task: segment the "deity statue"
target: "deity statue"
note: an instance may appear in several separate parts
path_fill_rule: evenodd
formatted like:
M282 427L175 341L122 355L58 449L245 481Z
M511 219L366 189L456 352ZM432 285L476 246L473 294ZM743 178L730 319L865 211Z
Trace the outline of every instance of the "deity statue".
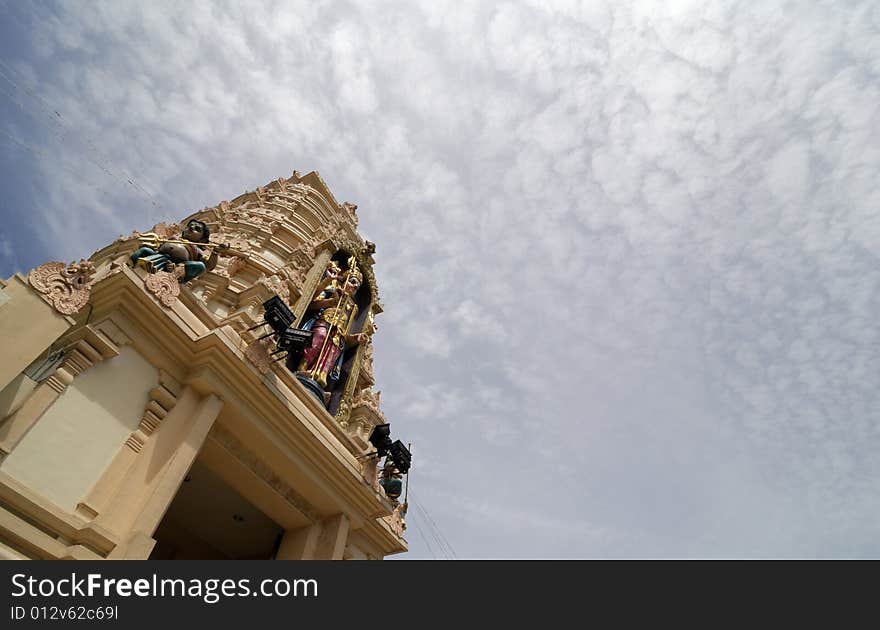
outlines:
M331 260L328 264L321 281L316 289L316 293L324 298L328 298L338 294L340 287L339 283L342 278L342 271L337 261Z
M393 461L389 457L386 461L380 475L379 483L383 488L387 497L391 500L392 504L395 508L399 505L398 500L402 492L403 488L402 474Z
M203 221L193 219L187 223L179 239L164 239L153 233L140 234L142 246L130 256L131 265L143 266L151 273L158 271L173 271L177 265L183 265L184 272L178 281L182 283L194 279L205 272L215 269L220 251L227 250L227 245L209 243L210 230Z
M315 297L306 309L307 316L300 329L311 331L311 344L303 350L303 356L296 373L299 380L314 390L313 382L321 390L325 405L329 402L332 390L339 379L343 356L346 349L367 341L369 337L368 333L349 334L358 312L355 296L362 283L363 276L353 255L348 261L348 269L343 272L335 261L331 261L319 286Z

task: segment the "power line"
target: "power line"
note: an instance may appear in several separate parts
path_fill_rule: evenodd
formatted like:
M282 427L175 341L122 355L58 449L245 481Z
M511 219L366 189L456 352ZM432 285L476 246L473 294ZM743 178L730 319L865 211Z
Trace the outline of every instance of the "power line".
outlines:
M416 507L422 512L429 523L432 529L445 548L448 550L453 559L457 559L457 556L451 544L436 523L429 513L426 507L418 501L416 501Z
M431 533L437 545L441 548L448 559L457 559L455 552L448 540L442 533L439 528L431 517L426 508L417 499L411 498L412 502L425 519L427 527Z
M433 559L438 559L432 548L427 538L424 534L419 524L417 518L414 523L420 536L423 540L427 548Z
M18 147L31 153L50 167L57 166L77 177L80 182L96 190L105 195L110 196L110 192L96 184L90 184L85 176L81 173L71 168L62 162L54 162L50 164L46 159L45 155L40 149L28 144L14 136L4 129L0 129L0 133Z
M64 142L69 134L73 130L66 122L61 112L42 97L25 86L16 82L11 75L22 76L14 69L0 58L0 76L15 88L31 97L37 104L40 109L53 123L57 127L65 131L60 133L52 129L59 141ZM86 158L106 174L115 179L124 186L128 184L145 196L154 207L163 208L162 204L121 167L122 176L118 175L111 170L100 158L106 158L88 136L83 134L82 138L88 147L99 157L95 158L90 156L88 151L84 153ZM20 101L4 90L23 110L25 109Z

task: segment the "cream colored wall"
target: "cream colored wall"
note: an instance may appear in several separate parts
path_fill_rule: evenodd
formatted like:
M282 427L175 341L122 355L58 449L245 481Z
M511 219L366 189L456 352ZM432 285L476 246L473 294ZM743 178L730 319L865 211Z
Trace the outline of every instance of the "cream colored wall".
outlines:
M39 420L3 462L0 469L67 510L72 511L97 480L127 438L138 426L148 399L148 392L158 384L158 371L131 347L122 347L119 356L105 361L88 370L77 378Z
M2 331L3 359L0 363L0 388L4 387L44 352L44 350L70 327L70 323L41 298L18 276L13 276L2 290L7 299L0 309L0 331Z

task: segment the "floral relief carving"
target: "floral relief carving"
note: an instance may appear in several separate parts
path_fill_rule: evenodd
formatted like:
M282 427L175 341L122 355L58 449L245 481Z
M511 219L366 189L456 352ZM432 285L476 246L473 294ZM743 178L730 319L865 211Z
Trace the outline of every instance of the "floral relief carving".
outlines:
M161 304L167 307L172 307L177 301L180 293L179 278L183 277L185 270L183 265L177 265L171 272L165 271L155 272L147 275L144 282L148 291L157 297Z
M248 344L245 351L245 355L257 369L260 373L264 375L270 371L271 363L272 360L269 353L269 347L265 340L254 340Z
M358 224L358 218L356 212L357 208L358 208L357 204L349 202L343 202L342 207L345 211L348 219L352 225L352 226L356 228Z
M383 493L379 481L379 473L378 468L379 458L375 456L360 459L361 473L364 478L373 490L377 493Z
M232 249L246 253L261 246L260 239L251 237L247 234L242 232L236 232L226 235L222 234L218 236L217 242L225 242Z
M225 277L230 278L234 277L237 273L246 267L246 260L239 257L229 257L220 260L225 260L225 262L221 264L220 263L214 272Z
M62 262L55 261L47 263L30 271L28 278L30 285L43 294L57 311L66 315L71 315L79 311L89 300L91 287L90 283L95 273L95 268L92 262L87 260L80 260L79 264L73 263L66 265Z
M150 231L157 234L162 238L178 238L182 230L182 225L179 223L166 223L162 222L153 226L153 227Z
M383 517L386 522L394 533L399 537L403 537L403 534L405 527L398 508L396 508L391 515Z
M356 394L353 400L353 407L366 407L378 414L383 415L379 408L380 402L381 391L374 391L369 388L364 388Z
M319 247L324 243L329 240L333 241L335 247L338 248L342 245L341 236L344 230L344 226L338 218L334 218L329 222L318 229L313 235L309 243L315 255Z
M300 292L305 281L307 275L305 270L289 270L288 273L288 280L293 289L297 292Z
M278 295L284 300L284 302L289 304L290 292L287 282L276 274L268 277L262 277L258 282L274 293Z
M373 379L373 345L371 341L364 346L361 370L364 374L371 382Z
M311 267L312 263L312 258L301 248L294 251L291 256L290 266L295 269L303 270Z

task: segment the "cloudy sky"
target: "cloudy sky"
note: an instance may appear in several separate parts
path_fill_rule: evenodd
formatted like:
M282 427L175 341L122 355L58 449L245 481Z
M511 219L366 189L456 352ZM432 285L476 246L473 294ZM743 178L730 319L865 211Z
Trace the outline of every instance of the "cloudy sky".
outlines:
M296 171L318 170L339 199L358 203L362 234L377 243L376 272L386 310L377 320L375 372L395 437L414 442L408 558L834 557L880 557L880 3L874 2L443 2L22 2L0 0L0 276L46 262L84 257L121 234L185 215Z

